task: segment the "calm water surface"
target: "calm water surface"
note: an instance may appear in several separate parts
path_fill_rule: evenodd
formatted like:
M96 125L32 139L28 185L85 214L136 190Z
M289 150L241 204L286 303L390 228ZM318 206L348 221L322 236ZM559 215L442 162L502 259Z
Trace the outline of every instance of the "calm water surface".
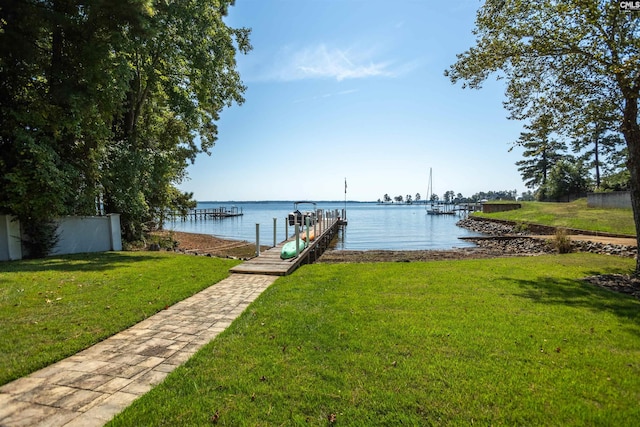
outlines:
M427 215L423 205L379 205L375 203L346 202L348 225L343 233L339 234L336 249L357 250L384 249L391 250L447 249L474 246L459 237L477 236L478 234L456 226L456 222L462 218L457 215ZM164 228L180 231L214 235L223 238L243 240L256 242L256 223L260 224L260 245L273 245L273 218L276 218L276 239L278 243L285 239L285 221L287 214L293 210L293 202L198 202L198 208L236 207L243 212L244 216L220 219L175 221L166 223ZM326 210L345 209L345 202L317 202L317 208ZM294 232L290 226L289 233ZM312 206L304 205L305 209Z

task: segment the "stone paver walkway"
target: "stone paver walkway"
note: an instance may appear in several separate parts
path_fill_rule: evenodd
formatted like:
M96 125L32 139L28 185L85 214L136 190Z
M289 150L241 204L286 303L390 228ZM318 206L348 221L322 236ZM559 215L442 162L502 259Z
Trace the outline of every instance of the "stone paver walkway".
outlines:
M12 427L17 426L102 426L133 402L137 398L158 384L172 371L187 360L201 347L210 341L231 324L259 294L276 280L276 276L233 274L228 278L112 337L88 349L25 377L0 387L0 426Z

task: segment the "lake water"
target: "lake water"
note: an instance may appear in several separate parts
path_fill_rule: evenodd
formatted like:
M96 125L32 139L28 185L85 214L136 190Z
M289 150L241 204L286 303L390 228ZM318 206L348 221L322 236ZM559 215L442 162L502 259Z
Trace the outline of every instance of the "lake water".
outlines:
M346 207L348 224L343 233L339 234L335 248L349 250L365 250L376 249L397 250L448 249L475 246L458 238L462 237L478 236L478 234L456 226L461 217L457 215L427 215L424 205L380 205L372 203L347 202ZM289 212L293 211L293 202L199 202L197 208L202 209L237 207L243 216L220 219L173 221L165 222L165 229L213 235L224 238L256 242L256 223L260 224L260 245L273 245L273 218L277 218L276 227L276 239L278 243L285 239L285 220ZM326 210L345 209L345 202L317 202L317 208ZM313 206L305 205L299 210L305 210ZM288 233L294 233L291 226Z

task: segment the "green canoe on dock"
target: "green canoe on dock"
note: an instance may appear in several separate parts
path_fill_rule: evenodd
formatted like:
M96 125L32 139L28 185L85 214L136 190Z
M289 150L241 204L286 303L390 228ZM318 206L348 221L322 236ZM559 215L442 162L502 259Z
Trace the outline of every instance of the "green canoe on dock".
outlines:
M296 241L295 239L289 242L288 242L282 247L281 252L281 256L280 254L281 259L287 259L291 258L296 257ZM307 242L299 238L299 251L301 252L307 247Z

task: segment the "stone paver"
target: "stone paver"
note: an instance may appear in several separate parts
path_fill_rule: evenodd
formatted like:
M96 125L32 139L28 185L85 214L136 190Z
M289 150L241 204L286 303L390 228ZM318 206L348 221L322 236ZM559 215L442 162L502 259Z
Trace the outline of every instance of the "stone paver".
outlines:
M38 426L65 427L84 426L102 426L142 395L161 382L172 371L187 360L201 347L213 339L231 324L257 296L276 280L277 276L233 274L228 278L108 339L57 363L0 387L0 427Z

